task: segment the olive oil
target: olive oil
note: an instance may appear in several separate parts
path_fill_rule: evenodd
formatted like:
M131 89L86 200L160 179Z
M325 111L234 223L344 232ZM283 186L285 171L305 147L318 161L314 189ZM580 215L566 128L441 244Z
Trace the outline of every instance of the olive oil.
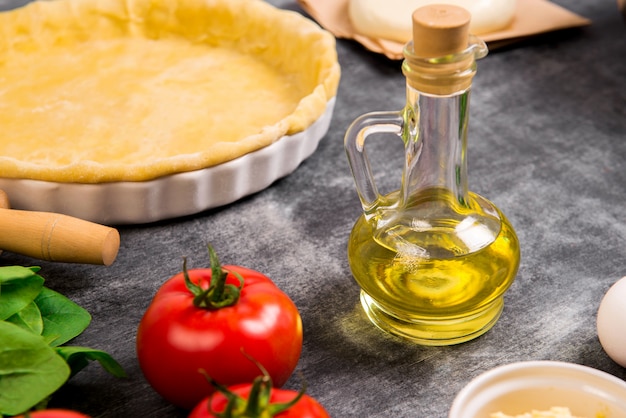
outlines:
M427 228L405 228L401 239L404 245L398 245L398 236L393 237L394 245L388 237L389 229L385 229L385 237L376 231L382 217L361 216L356 222L348 244L348 257L354 278L362 289L361 301L370 320L383 330L425 345L445 345L463 342L476 337L489 330L499 318L503 305L503 295L515 278L520 259L518 239L510 223L498 209L493 207L496 216L491 216L494 232L476 222L476 215L459 218L440 219L435 226L430 220ZM470 193L470 198L488 203L475 194ZM383 223L388 227L390 221L386 219Z
M361 302L370 320L382 330L424 345L446 345L460 343L478 337L493 327L503 310L503 296L515 278L520 262L519 242L512 226L495 204L468 190L466 153L471 83L476 70L475 61L488 53L484 41L468 34L470 15L465 9L450 5L429 5L413 12L414 40L405 46L402 69L406 79L406 105L401 111L371 112L356 119L347 130L344 144L363 211L353 227L348 244L348 260L354 277L361 289ZM383 196L378 192L366 152L367 138L381 133L396 133L404 143L405 158L400 190Z

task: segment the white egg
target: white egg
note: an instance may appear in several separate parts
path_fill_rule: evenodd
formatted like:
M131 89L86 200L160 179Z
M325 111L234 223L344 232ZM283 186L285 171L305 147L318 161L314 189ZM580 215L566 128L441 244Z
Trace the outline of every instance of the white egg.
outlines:
M600 342L603 348L610 358L620 365L626 368L626 277L623 277L611 286L601 301L597 314L597 331Z

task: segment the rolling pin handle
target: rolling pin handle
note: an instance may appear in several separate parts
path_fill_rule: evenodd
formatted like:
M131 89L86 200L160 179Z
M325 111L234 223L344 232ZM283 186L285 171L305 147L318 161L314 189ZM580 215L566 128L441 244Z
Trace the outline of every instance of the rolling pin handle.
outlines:
M0 249L13 252L48 261L111 265L114 261L119 250L120 242L119 232L113 228L62 214L9 209L9 199L5 192L0 189L0 245Z

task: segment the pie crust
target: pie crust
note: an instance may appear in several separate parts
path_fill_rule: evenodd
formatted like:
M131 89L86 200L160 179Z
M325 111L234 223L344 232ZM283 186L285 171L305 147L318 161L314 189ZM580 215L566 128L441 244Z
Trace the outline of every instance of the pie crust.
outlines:
M260 0L57 0L49 2L38 1L16 10L0 13L0 124L3 128L0 138L0 177L68 183L93 183L146 181L173 174L213 167L266 147L283 137L303 132L327 111L328 103L336 95L340 73L333 36L299 13L278 9Z
M192 215L215 208L227 205L266 189L277 180L290 174L306 159L313 154L328 130L332 117L336 98L331 98L323 115L304 131L285 136L265 147L224 163L202 169L168 175L149 180L136 182L127 181L96 183L63 183L28 179L0 178L0 188L8 195L11 207L17 209L60 213L107 225L145 224L178 217Z

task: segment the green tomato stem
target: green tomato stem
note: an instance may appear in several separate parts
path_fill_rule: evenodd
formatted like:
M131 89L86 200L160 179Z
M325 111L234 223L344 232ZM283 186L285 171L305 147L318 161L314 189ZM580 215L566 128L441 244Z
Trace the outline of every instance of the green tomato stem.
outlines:
M194 296L193 302L195 307L213 310L235 305L239 299L241 290L244 284L244 279L239 273L222 268L218 257L212 246L208 245L211 269L211 280L208 288L203 288L198 284L192 282L187 269L187 261L185 257L183 260L183 273L186 285L189 290ZM238 278L240 285L236 286L232 284L227 284L226 280L229 273L234 275Z
M220 384L214 380L202 370L208 382L228 400L225 409L221 412L213 411L210 400L208 406L209 412L213 415L220 418L271 418L287 410L295 405L302 397L305 393L306 389L305 383L296 395L288 402L271 404L270 400L273 384L271 378L265 369L258 363L257 364L264 374L254 379L247 400L231 391L225 386Z

